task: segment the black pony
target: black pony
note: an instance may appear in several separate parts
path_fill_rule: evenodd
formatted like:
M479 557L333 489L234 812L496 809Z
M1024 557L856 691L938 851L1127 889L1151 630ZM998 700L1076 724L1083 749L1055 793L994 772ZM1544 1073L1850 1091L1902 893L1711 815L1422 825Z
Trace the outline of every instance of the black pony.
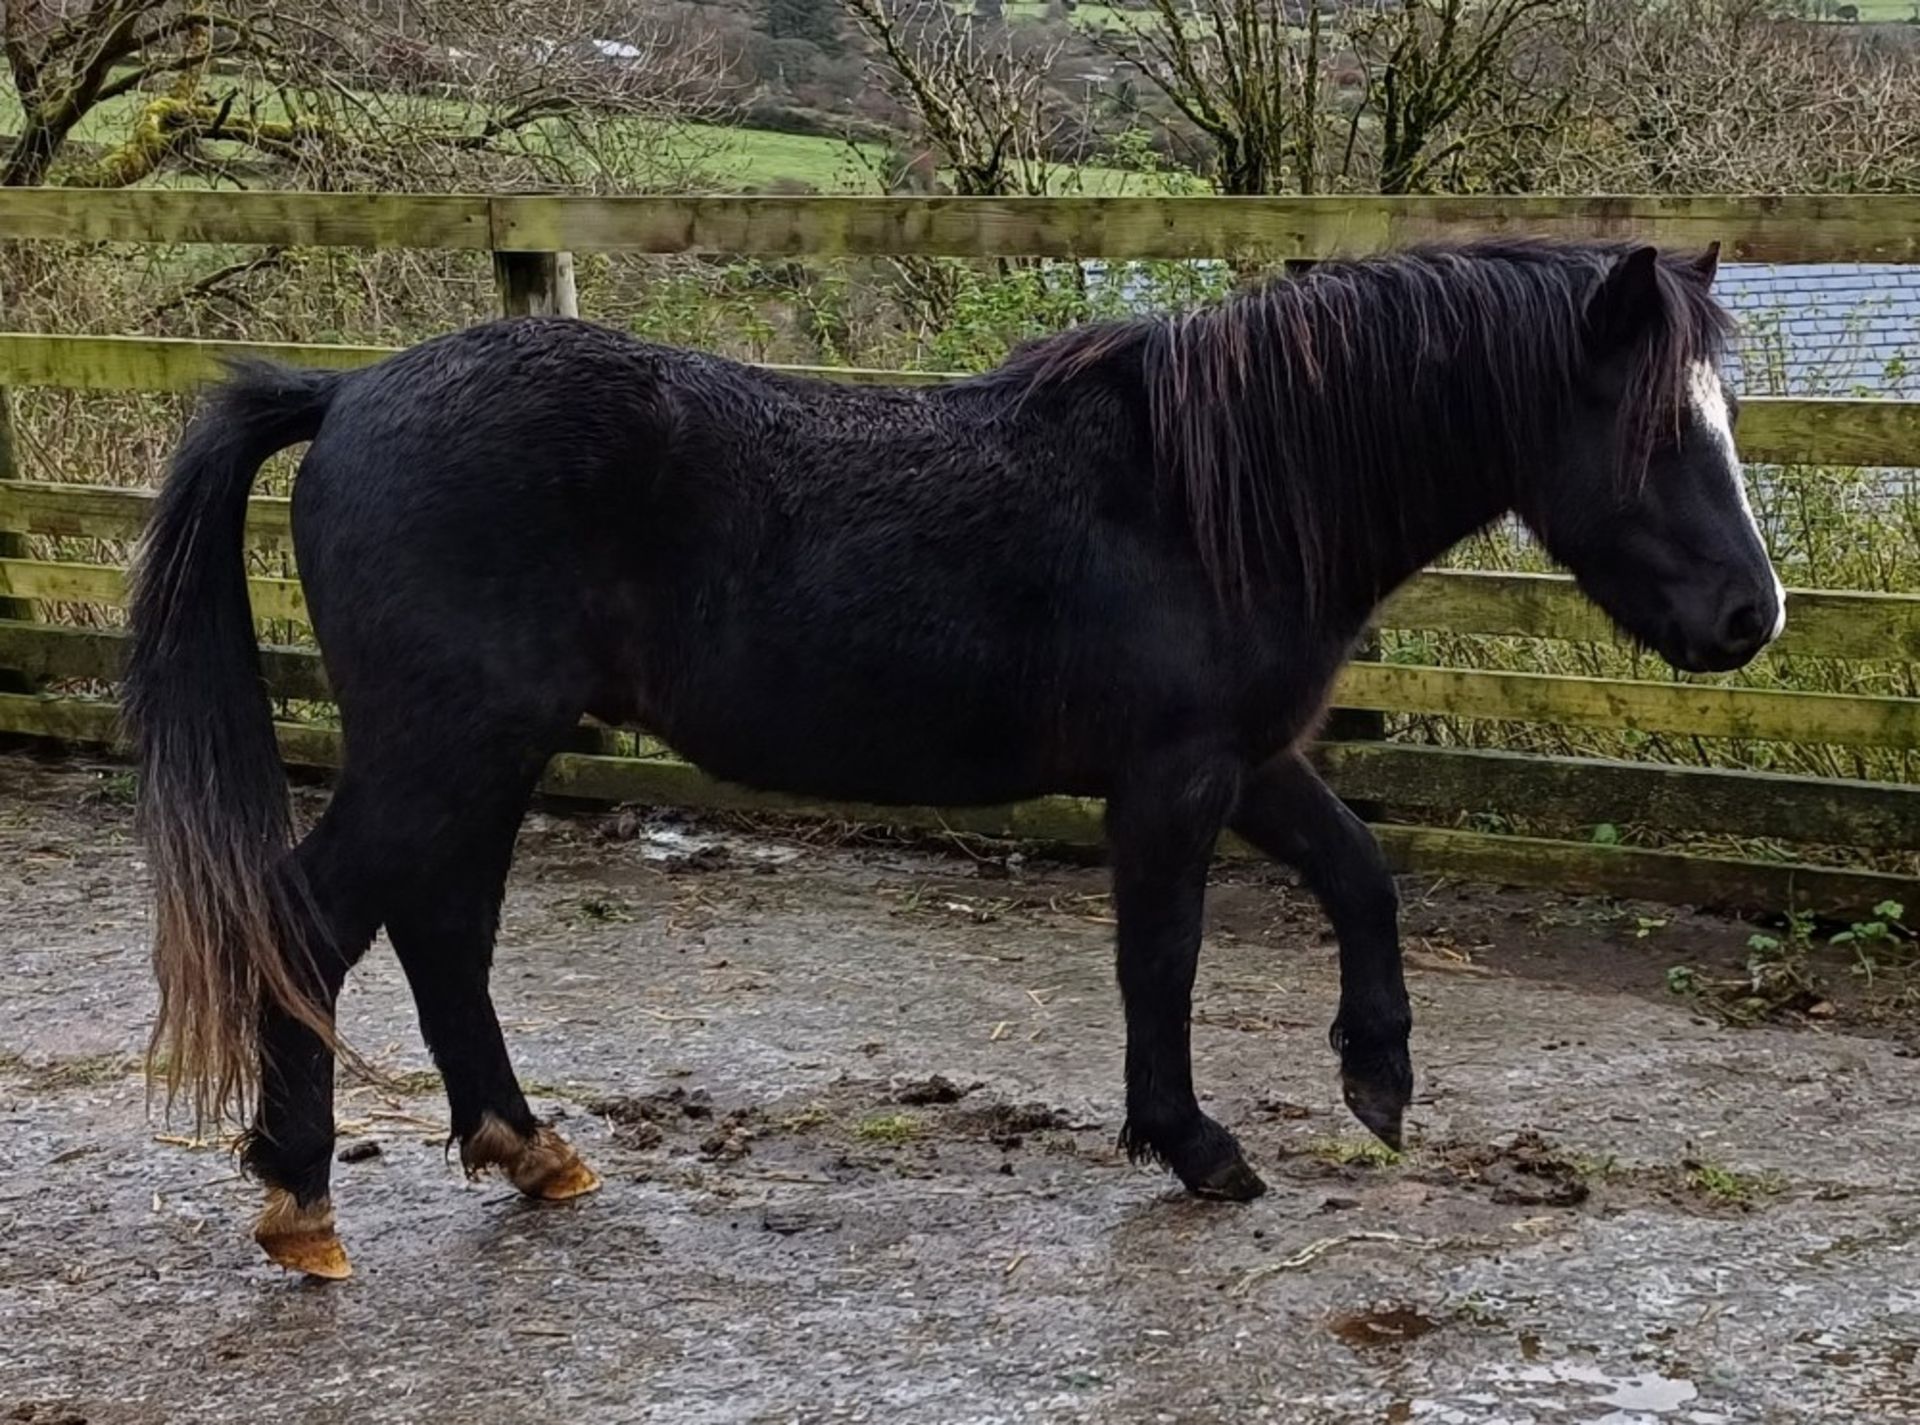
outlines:
M1224 827L1303 872L1339 935L1342 988L1334 1032L1348 1105L1393 1144L1413 1085L1393 883L1373 839L1301 757L1336 673L1381 597L1461 538L1515 511L1626 632L1684 669L1733 669L1780 631L1783 599L1743 496L1716 365L1726 320L1709 293L1715 259L1662 259L1648 247L1501 243L1332 263L1196 314L1085 327L1036 344L993 373L930 391L860 389L797 380L569 320L516 320L456 332L351 375L247 368L215 395L180 448L138 565L126 702L142 768L143 824L158 894L156 1057L203 1114L252 1107L245 1159L270 1190L256 1236L273 1260L324 1277L347 1273L328 1202L335 995L383 924L411 983L468 1170L498 1167L529 1195L567 1198L597 1184L570 1146L528 1111L488 995L489 965L515 833L543 765L584 714L646 727L718 778L817 798L959 806L1063 792L1106 797L1127 1037L1124 1144L1203 1195L1247 1200L1263 1190L1231 1134L1199 1110L1189 1066L1189 1010L1209 858ZM296 555L345 732L346 758L330 807L294 849L240 559L248 487L268 454L310 439L292 502Z

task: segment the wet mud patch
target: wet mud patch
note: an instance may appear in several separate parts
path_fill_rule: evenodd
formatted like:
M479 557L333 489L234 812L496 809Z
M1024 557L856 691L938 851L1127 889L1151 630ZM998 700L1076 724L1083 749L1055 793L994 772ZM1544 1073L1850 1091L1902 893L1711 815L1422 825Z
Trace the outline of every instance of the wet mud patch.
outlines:
M1556 1143L1537 1131L1526 1130L1491 1141L1454 1137L1419 1142L1400 1155L1367 1138L1318 1139L1282 1167L1295 1176L1336 1180L1354 1190L1325 1197L1322 1212L1347 1211L1390 1200L1405 1204L1423 1200L1422 1188L1474 1198L1496 1207L1607 1213L1650 1207L1705 1216L1741 1216L1766 1209L1790 1188L1781 1174L1739 1169L1690 1149L1671 1162L1626 1162L1611 1154L1584 1151ZM1806 1189L1826 1201L1844 1197L1848 1189L1830 1184Z
M58 1403L29 1401L12 1406L0 1418L9 1425L90 1425L87 1415Z
M644 1094L603 1096L584 1101L583 1111L607 1121L617 1147L666 1161L693 1156L711 1163L733 1163L752 1154L788 1158L801 1148L843 1172L884 1169L925 1172L946 1161L1002 1171L1001 1158L1028 1148L1120 1161L1102 1125L1040 1101L1007 1101L938 1073L890 1080L842 1079L823 1092L766 1103L720 1104L705 1088L680 1086ZM987 1149L1000 1156L990 1160L978 1156Z
M910 1078L895 1080L889 1087L893 1101L912 1106L943 1105L957 1103L983 1084L978 1080L963 1086L943 1074L936 1073L922 1078Z
M1513 978L1583 991L1630 995L1653 1004L1682 1007L1730 1028L1775 1027L1819 1031L1837 1027L1894 1040L1920 1053L1920 907L1902 906L1902 915L1870 915L1861 923L1772 917L1744 920L1655 903L1560 896L1462 883L1418 881L1403 899L1403 954L1411 973L1468 979ZM1251 942L1325 941L1325 923L1304 893L1276 890L1265 868L1236 864L1221 868L1210 891L1210 918L1217 934Z
M1550 1144L1538 1133L1524 1132L1498 1144L1456 1142L1435 1144L1420 1150L1420 1165L1410 1174L1419 1180L1485 1192L1493 1203L1504 1206L1573 1208L1589 1201L1597 1168Z
M977 1104L949 1116L954 1131L961 1135L978 1137L999 1148L1010 1150L1021 1148L1032 1135L1065 1134L1102 1131L1100 1124L1081 1121L1065 1110L1037 1101L1019 1103L994 1102Z

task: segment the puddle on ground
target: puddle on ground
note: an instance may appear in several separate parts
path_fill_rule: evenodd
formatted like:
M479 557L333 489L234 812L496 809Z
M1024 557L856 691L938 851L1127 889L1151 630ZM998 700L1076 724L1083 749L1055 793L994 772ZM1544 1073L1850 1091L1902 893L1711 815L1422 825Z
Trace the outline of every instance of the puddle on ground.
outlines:
M1417 1339L1433 1331L1438 1323L1431 1318L1410 1308L1396 1306L1369 1311L1336 1315L1329 1323L1330 1331L1349 1345L1358 1348L1396 1347Z
M1729 1425L1729 1417L1715 1410L1692 1407L1699 1394L1694 1382L1653 1371L1618 1373L1588 1363L1542 1363L1489 1367L1466 1388L1447 1399L1418 1399L1394 1403L1387 1418L1427 1425L1531 1425L1558 1422L1576 1425Z

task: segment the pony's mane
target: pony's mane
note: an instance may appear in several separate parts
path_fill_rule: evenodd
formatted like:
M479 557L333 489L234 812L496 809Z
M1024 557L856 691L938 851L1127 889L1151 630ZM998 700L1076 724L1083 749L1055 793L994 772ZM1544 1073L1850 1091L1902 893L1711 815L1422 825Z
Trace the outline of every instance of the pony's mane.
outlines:
M1002 372L1032 393L1116 362L1134 363L1145 382L1157 465L1183 502L1202 560L1222 598L1242 603L1274 557L1288 557L1309 605L1320 602L1333 578L1393 540L1406 541L1404 494L1416 484L1492 480L1510 497L1562 424L1588 356L1586 304L1626 245L1489 242L1318 264L1301 277L1278 280L1185 315L1089 325L1035 343L1015 354ZM1623 492L1642 480L1661 425L1678 425L1693 363L1719 360L1731 321L1684 259L1668 256L1658 266L1659 313L1632 353L1615 441L1615 470Z

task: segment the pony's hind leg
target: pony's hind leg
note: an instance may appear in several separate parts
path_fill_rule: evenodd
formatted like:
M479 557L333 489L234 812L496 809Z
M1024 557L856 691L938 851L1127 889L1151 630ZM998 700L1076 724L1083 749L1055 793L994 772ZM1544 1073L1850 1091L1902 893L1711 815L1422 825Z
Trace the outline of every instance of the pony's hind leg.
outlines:
M330 1194L330 1172L335 1135L333 1112L334 1056L331 1046L307 1026L270 1003L261 1013L261 1091L254 1121L243 1142L243 1160L249 1172L267 1187L267 1201L255 1227L255 1239L273 1262L315 1277L335 1279L350 1275L348 1260L336 1233ZM362 848L352 829L357 793L348 779L320 821L292 855L302 890L289 898L298 922L288 929L305 953L293 957L313 975L318 1001L331 1011L349 969L365 952L378 926L375 888L359 860Z
M429 795L434 830L407 850L404 882L386 912L386 929L409 981L426 1042L441 1072L449 1105L452 1134L469 1175L497 1169L527 1196L560 1201L598 1188L599 1179L559 1133L535 1120L516 1078L488 987L499 914L517 829L548 750L560 738L563 724L538 737L501 732L458 757L420 749L426 765L445 767L450 773Z
M590 1192L599 1185L598 1178L558 1132L536 1121L516 1079L488 986L504 871L500 876L464 875L416 888L405 907L389 917L388 932L412 986L424 1036L444 1080L454 1138L459 1142L462 1164L471 1175L498 1168L524 1195L558 1201Z

